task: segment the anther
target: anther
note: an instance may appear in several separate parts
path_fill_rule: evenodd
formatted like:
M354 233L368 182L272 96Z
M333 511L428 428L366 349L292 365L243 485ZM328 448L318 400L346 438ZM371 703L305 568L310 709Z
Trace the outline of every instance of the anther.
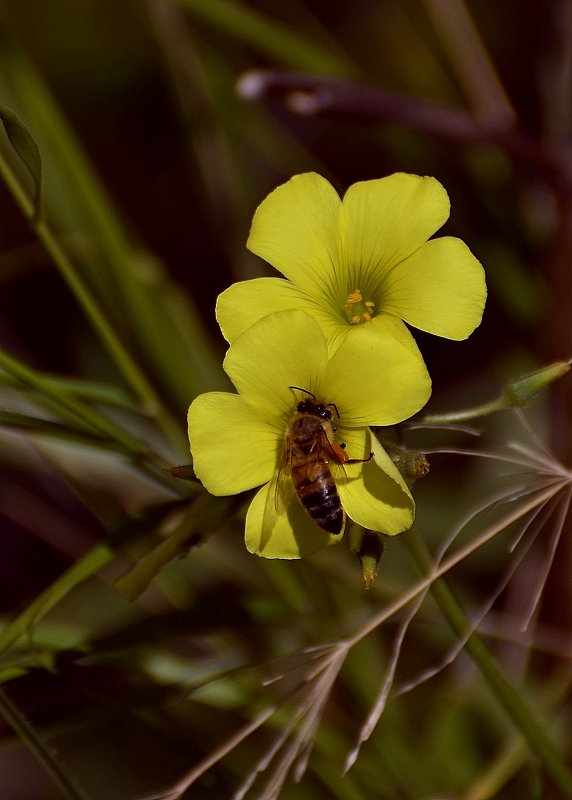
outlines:
M347 299L343 306L344 311L347 319L350 324L357 324L364 322L371 321L374 315L374 311L375 303L369 299L364 302L361 290L357 288L347 295Z

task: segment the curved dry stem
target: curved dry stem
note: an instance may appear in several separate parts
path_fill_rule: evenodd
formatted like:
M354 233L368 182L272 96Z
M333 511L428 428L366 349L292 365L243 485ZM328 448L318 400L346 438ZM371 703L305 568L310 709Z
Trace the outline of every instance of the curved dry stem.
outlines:
M527 630L536 612L546 585L547 579L553 564L555 555L569 511L572 498L572 487L569 486L565 498L560 500L560 509L555 527L550 540L545 561L536 588L532 593L530 605L528 611L522 624L522 632Z
M252 720L241 728L237 732L200 762L167 792L158 796L163 800L179 800L190 787L213 766L219 762L249 736L264 725L277 710L277 706L270 706L262 711Z
M291 769L294 768L296 781L303 776L313 744L313 738L331 691L348 652L347 648L339 647L336 651L326 656L320 670L310 678L298 707L287 725L253 768L233 796L233 800L243 800L246 793L254 784L260 774L269 769L275 758L277 763L259 796L260 800L276 800Z
M436 664L424 670L418 676L403 684L396 691L396 697L408 693L437 675L453 663L462 652L468 640L476 631L480 630L483 623L495 603L506 588L529 553L552 512L555 498L552 498L543 506L535 510L523 527L523 531L519 537L519 541L531 527L535 528L526 545L512 562L503 579L478 612L470 617L471 621L467 628L465 635L459 638L442 659ZM536 519L537 524L533 525ZM538 519L541 514L542 518Z
M346 774L356 762L362 746L369 738L375 729L384 712L389 695L394 684L395 676L404 640L410 625L415 618L425 599L427 592L423 592L413 603L409 611L399 626L393 645L390 658L382 684L371 710L359 732L357 743L347 756L342 772Z

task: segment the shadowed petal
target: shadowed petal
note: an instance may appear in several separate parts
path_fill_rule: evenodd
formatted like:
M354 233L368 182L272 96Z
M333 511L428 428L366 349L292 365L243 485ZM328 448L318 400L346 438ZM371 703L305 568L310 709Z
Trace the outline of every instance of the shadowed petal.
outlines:
M326 546L337 543L342 537L343 533L337 535L329 534L321 529L313 522L296 497L291 502L286 513L280 515L276 513L270 515L267 510L273 506L268 501L268 493L274 490L271 482L260 489L251 503L247 514L245 540L247 549L252 553L271 559L297 559L309 556Z
M220 392L202 394L193 401L188 413L188 429L195 473L210 493L216 495L231 495L251 489L269 481L276 467L278 451L283 446L279 430L260 419L260 415L251 408L237 395Z
M486 288L484 271L480 263L461 240L449 236L429 241L403 262L397 265L384 279L382 286L382 299L381 306L383 310L401 317L411 325L427 332L456 340L466 339L480 323L486 299Z
M345 511L352 520L366 528L390 535L398 534L412 526L415 512L415 503L401 475L375 436L371 435L371 449L374 453L374 460L361 465L361 477L353 478L351 470L356 468L351 465L346 469L348 481L340 481L339 488L340 495ZM348 453L351 440L348 436Z

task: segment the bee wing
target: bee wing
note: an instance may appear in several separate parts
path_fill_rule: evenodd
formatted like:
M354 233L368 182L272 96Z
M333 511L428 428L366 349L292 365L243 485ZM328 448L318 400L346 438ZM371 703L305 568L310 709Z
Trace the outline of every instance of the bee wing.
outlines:
M292 449L287 443L283 450L280 467L274 477L269 494L269 500L273 499L275 511L280 515L285 513L291 500L295 494L295 490L291 475Z
M272 531L276 523L277 516L285 514L292 496L293 490L293 485L288 473L283 470L279 470L275 474L269 485L265 503L262 529L265 531ZM292 493L290 492L288 483L292 484Z
M291 476L291 455L289 447L285 446L280 465L274 474L269 486L266 500L263 521L263 530L272 530L277 513L280 516L286 513L288 507L295 493L294 485Z

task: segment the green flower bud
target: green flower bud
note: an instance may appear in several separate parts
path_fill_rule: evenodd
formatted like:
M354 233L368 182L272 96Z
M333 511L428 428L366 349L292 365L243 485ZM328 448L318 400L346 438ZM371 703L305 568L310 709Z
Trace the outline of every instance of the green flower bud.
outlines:
M519 407L523 406L532 398L550 385L551 383L565 375L570 370L571 362L561 362L553 363L534 372L527 376L518 379L507 385L502 398L506 406L514 406Z
M425 454L418 449L404 450L399 449L392 454L392 459L408 486L411 486L413 482L419 478L424 477L429 473L430 467L429 462Z

